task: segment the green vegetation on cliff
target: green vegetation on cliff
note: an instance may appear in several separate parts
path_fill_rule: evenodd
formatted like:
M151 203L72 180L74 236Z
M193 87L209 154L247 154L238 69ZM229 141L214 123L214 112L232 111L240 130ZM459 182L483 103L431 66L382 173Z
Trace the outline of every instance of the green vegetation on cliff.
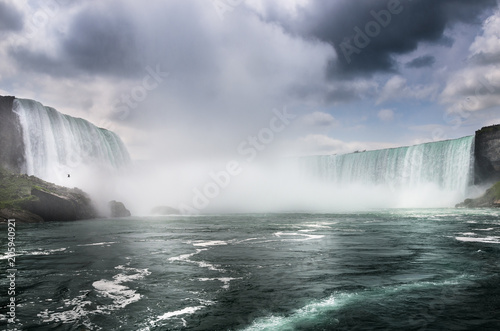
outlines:
M86 193L76 188L71 189L53 184L42 180L36 177L12 173L0 167L0 220L7 218L14 218L19 221L30 222L74 220L92 218L98 217L91 200Z
M484 207L500 207L500 182L498 182L490 188L481 196L475 199L467 199L461 203L456 205L456 207L465 207L469 208Z
M10 208L19 210L24 208L26 202L35 200L37 198L31 195L31 190L36 184L27 176L13 174L2 168L0 168L0 209Z

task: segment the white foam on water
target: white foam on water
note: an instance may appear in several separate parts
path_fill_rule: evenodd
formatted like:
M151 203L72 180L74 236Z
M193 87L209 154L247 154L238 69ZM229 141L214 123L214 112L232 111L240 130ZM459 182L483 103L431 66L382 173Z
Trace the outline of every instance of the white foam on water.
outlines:
M193 246L205 247L216 246L227 245L228 243L224 241L216 240L212 241L198 241L194 243L193 242Z
M500 237L488 236L490 237L481 237L483 238L477 237L455 237L456 240L464 242L478 242L487 243L500 244Z
M77 245L78 246L82 247L89 246L104 246L104 245L108 246L112 244L114 244L117 242L101 242L97 243L83 244Z
M82 294L72 299L67 299L63 300L64 306L56 308L61 309L72 307L70 308L72 309L60 312L50 311L46 309L36 315L41 318L44 323L56 322L65 323L72 323L76 321L80 320L87 315L96 313L96 310L86 310L86 307L92 305L92 301L88 300L88 295L89 291L80 291Z
M233 242L236 244L245 243L243 242L258 240L264 239L265 238L260 238L254 237L256 238L249 238L241 240L235 241Z
M197 249L195 253L186 254L178 255L180 256L171 257L167 260L172 261L188 261L192 262L189 258L200 253L201 252L206 250L208 249Z
M226 270L219 268L220 266L219 265L215 265L205 261L195 261L190 259L191 257L196 255L203 251L209 250L207 249L209 248L206 248L202 249L197 249L196 252L188 254L183 254L178 256L172 257L171 256L168 260L172 262L178 261L196 264L200 267L203 268L208 268L209 270L222 272L226 272Z
M385 296L399 295L403 292L411 291L421 288L436 288L436 291L447 289L451 290L455 289L457 285L470 278L470 275L463 274L457 277L437 282L423 281L412 282L400 285L386 286L380 287L372 290L348 293L344 292L338 292L322 300L314 301L301 308L295 310L286 315L279 315L271 314L268 316L259 318L253 321L253 323L243 330L250 331L296 330L298 325L302 325L302 329L310 322L314 323L322 316L328 316L331 321L336 322L332 318L336 310L350 304L369 299L374 300L384 300Z
M49 249L45 250L41 249L33 251L16 251L16 254L8 254L8 253L0 255L0 260L4 260L10 258L12 258L25 255L36 255L34 256L41 255L52 255L53 253L62 252L67 250L67 248L59 248L57 249ZM71 252L73 251L68 251Z
M229 289L231 280L232 281L233 280L243 279L241 277L237 278L226 277L223 277L219 278L198 278L199 281L219 281L223 283L222 288L225 289Z
M273 235L280 238L283 236L295 236L300 238L284 239L280 239L283 241L304 241L308 240L319 239L324 237L324 235L314 235L301 233L295 232L277 232L273 234Z
M465 236L475 236L476 234L472 232L466 232L464 233L459 233L460 235Z
M149 322L150 326L148 326L139 330L140 331L147 331L151 330L151 327L155 328L157 323L161 321L168 320L175 318L178 318L182 323L183 327L187 327L187 323L185 319L179 316L182 316L189 315L193 314L199 310L205 308L205 306L192 306L190 307L186 307L182 309L174 311L164 313L164 314L159 316L155 319L154 320Z
M67 248L61 248L57 249L51 249L42 251L38 251L30 252L27 254L36 255L49 255L56 252L62 252L67 250Z
M56 322L65 323L72 323L80 321L90 315L103 314L109 314L115 310L121 309L134 302L138 301L142 297L140 294L124 285L122 283L131 281L141 279L150 274L149 269L137 269L120 265L114 268L128 273L120 273L114 276L112 280L102 280L96 281L92 284L97 293L112 300L112 304L98 306L94 309L88 309L95 305L88 297L90 290L84 290L79 292L82 294L72 299L67 299L63 300L63 306L57 307L56 310L69 309L64 311L51 311L46 309L36 315L41 318L44 323ZM101 328L92 324L88 321L84 321L84 325L90 329L95 330L101 330ZM53 301L48 299L45 301Z
M177 316L189 314L192 314L201 309L205 308L205 306L195 306L193 307L187 307L178 311L168 312L158 317L156 321L157 322L161 320L167 320Z
M66 251L68 249L66 248L57 248L59 249L54 249L42 250L32 251L22 252L24 256L25 255L50 255L54 253Z
M105 279L97 281L92 284L95 289L103 296L112 299L113 303L108 305L100 306L97 308L104 311L111 311L121 309L132 303L141 300L142 295L122 284L122 283L131 281L141 279L150 274L152 274L146 269L140 269L132 268L121 265L115 267L115 269L135 273L129 274L121 273L113 276L113 280L105 280Z
M328 229L333 228L329 225L333 225L339 223L337 222L320 222L316 223L308 223L302 224L303 226L315 228L319 228Z
M0 260L4 260L10 258L12 258L23 255L21 254L11 254L5 253L7 254L1 254L0 256Z
M226 270L219 268L219 265L215 265L207 262L205 261L190 261L199 265L199 267L204 268L208 268L209 270L221 272L226 272Z
M114 281L105 280L101 280L93 283L93 287L104 296L111 298L113 301L113 305L101 306L100 307L106 310L115 310L120 309L125 307L129 304L138 301L141 297L141 295L125 286L119 284Z
M355 294L346 294L344 293L331 296L330 297L320 301L314 302L294 311L289 316L277 316L273 315L255 320L252 325L244 329L248 331L262 331L266 330L270 331L279 330L294 330L298 323L310 320L313 321L320 314L326 313L330 310L347 303Z

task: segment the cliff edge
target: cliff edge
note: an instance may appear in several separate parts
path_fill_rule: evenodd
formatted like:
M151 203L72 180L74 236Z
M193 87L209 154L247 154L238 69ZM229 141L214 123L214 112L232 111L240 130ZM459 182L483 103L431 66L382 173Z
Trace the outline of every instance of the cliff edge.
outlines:
M6 169L0 168L0 220L4 219L13 218L20 222L66 221L89 219L98 217L98 214L89 196L84 192L76 188L71 189L59 186L42 180L36 177L12 173Z
M493 126L484 127L477 131L475 135L475 147L474 151L475 161L475 182L476 184L500 181L500 125L491 125Z
M0 167L2 167L16 173L20 173L25 172L24 166L25 164L25 157L24 153L25 149L21 126L17 114L13 112L13 104L15 97L11 96L0 96Z

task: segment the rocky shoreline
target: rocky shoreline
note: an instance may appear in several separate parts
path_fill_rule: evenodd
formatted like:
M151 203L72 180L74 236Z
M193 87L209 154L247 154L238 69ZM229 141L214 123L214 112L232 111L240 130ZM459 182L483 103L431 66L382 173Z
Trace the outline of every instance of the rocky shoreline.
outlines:
M89 196L84 192L77 188L72 189L56 185L42 180L33 176L12 173L4 169L0 169L0 218L14 218L19 222L26 222L31 223L49 221L66 221L88 219L99 217L98 213Z
M0 167L0 223L6 219L16 219L16 222L23 223L34 223L52 221L71 221L88 219L103 218L104 216L99 214L89 195L78 188L68 188L56 185L42 180L34 176L13 173L5 169ZM112 217L123 217L130 216L130 212L119 202L113 201L110 205Z
M473 199L466 199L462 202L456 205L455 207L460 208L500 208L500 182L498 182L491 187L481 196L477 198Z

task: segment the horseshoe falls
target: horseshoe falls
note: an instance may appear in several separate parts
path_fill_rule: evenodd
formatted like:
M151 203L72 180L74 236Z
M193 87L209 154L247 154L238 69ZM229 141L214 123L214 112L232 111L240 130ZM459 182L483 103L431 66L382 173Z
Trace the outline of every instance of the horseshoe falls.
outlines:
M379 190L377 194L399 196L400 200L405 195L419 196L420 200L426 196L433 200L432 194L440 195L447 194L453 202L458 201L465 196L474 188L474 136L468 136L463 138L422 144L412 146L354 153L341 155L329 155L304 157L299 160L299 168L303 177L324 184L335 190L341 190L345 192L354 187L375 188Z
M25 162L24 172L55 183L62 183L68 175L79 174L87 174L89 169L111 172L119 170L130 163L130 158L127 150L120 138L114 133L108 130L97 127L84 119L72 117L61 113L53 108L44 106L40 103L33 100L23 99L14 99L13 110L18 116L23 135Z

